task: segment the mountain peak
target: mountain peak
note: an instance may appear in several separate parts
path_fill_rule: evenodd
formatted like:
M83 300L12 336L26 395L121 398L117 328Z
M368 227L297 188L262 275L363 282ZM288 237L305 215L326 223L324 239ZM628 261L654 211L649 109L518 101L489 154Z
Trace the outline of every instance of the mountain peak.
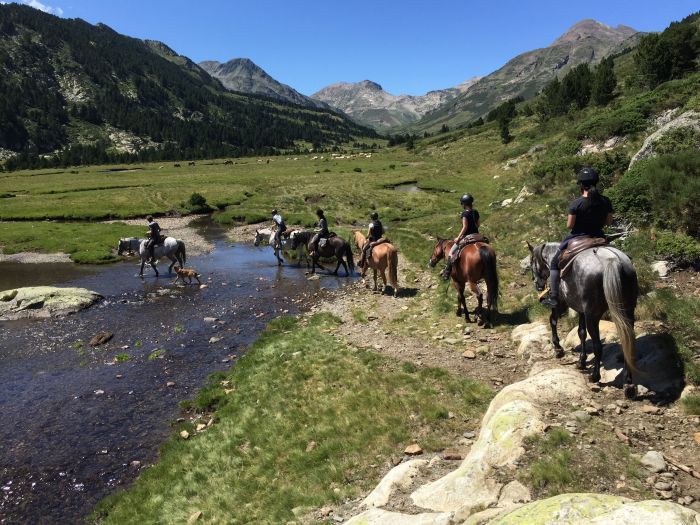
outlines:
M358 83L361 87L375 91L383 91L383 89L381 85L373 81L369 80L364 80Z
M604 40L623 40L638 32L629 26L619 25L615 28L593 19L584 19L575 24L550 45L553 46L575 42L592 37Z

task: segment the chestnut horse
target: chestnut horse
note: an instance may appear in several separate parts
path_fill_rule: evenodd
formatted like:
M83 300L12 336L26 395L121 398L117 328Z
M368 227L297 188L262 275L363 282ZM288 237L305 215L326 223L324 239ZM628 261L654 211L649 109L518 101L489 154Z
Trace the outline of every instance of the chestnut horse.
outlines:
M373 269L374 286L373 290L377 292L377 273L379 270L385 289L387 285L387 279L385 271L388 269L389 277L395 297L398 296L399 289L397 276L398 260L398 251L390 242L385 242L376 246L372 250L371 255L367 258L366 263L362 268L361 277L364 278L368 267ZM353 229L354 242L361 252L366 243L366 239L362 232Z
M479 306L473 311L479 324L489 328L493 324L492 312L498 312L497 306L499 291L499 284L496 266L496 255L489 243L477 242L468 245L463 249L458 260L452 265L451 278L458 295L458 307L456 313L457 317L464 313L466 322L471 322L464 293L467 282L471 291L476 296ZM447 257L455 241L439 238L429 262L430 267L434 267L442 258ZM485 279L487 287L487 299L486 312L483 308L483 295L477 284L480 279Z

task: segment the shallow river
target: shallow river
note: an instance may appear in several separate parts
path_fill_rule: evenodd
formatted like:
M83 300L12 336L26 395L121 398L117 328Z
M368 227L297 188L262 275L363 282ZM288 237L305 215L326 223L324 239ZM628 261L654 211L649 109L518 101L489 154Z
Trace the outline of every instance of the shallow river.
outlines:
M106 267L78 267L74 265L1 265L0 290L16 286L54 284L86 287L105 296L105 300L85 311L62 319L0 322L0 523L79 523L101 498L133 480L139 472L129 463L139 460L144 466L156 460L158 448L171 431L171 423L179 417L178 402L193 398L210 373L228 368L271 318L280 315L293 314L310 306L326 289L341 286L347 279L323 276L318 280L307 280L303 270L294 266L277 267L271 249L225 243L220 230L206 225L202 231L217 247L210 255L189 258L188 266L196 267L209 287L200 290L198 286L172 287L173 276L156 279L152 273L143 281L135 277L138 270L135 260ZM115 333L111 342L93 349L86 342L103 329ZM222 323L204 323L203 317L217 317ZM129 355L128 360L116 363L117 354ZM222 339L210 344L212 336ZM162 274L168 266L161 263Z

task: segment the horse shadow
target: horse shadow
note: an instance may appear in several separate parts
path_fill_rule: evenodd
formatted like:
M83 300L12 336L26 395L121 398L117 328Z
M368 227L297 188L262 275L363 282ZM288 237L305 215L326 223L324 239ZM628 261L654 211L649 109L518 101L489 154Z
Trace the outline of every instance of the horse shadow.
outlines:
M635 362L639 372L633 376L634 382L645 387L661 397L675 400L679 397L685 385L683 363L679 356L677 346L672 336L665 333L658 334L646 334L635 339L636 357ZM623 388L623 369L624 359L620 343L612 343L603 346L601 368L601 385ZM592 348L588 348L589 352L592 358ZM576 348L580 351L580 345Z
M404 288L399 288L399 293L398 291L397 297L402 298L410 298L415 297L419 294L419 289L417 288L413 288L408 287ZM391 286L387 287L391 289Z
M530 323L529 310L527 307L522 307L518 309L510 312L499 312L494 316L498 324L503 325L517 326L518 325Z

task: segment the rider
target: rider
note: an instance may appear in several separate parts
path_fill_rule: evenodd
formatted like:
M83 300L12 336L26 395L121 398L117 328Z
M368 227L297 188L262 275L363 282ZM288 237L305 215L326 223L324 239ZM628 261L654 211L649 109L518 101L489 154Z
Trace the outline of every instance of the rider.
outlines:
M464 194L460 199L463 209L461 216L462 223L462 227L458 235L454 240L454 243L447 257L447 263L441 274L443 280L449 280L453 263L452 258L459 248L460 241L466 236L471 234L478 233L479 223L479 212L472 207L474 199L471 194Z
M156 245L160 243L161 228L151 215L148 215L146 218L148 225L149 230L148 235L148 239L146 245L147 253L150 255L149 264L154 264L155 262L154 249Z
M384 231L382 224L379 220L378 212L374 211L370 215L371 221L368 227L367 240L362 249L362 256L360 262L358 263L360 267L363 267L370 254L372 248L382 239Z
M314 254L318 249L318 245L321 238L328 238L329 234L328 225L323 210L317 208L316 214L319 219L317 226L314 231L316 232L311 242L313 249Z
M548 298L543 299L542 303L554 309L558 308L560 278L559 259L562 252L567 246L569 241L576 237L585 236L606 238L602 227L611 225L613 218L613 209L610 200L606 197L600 194L596 186L599 180L599 173L593 167L584 167L577 173L577 179L582 195L571 203L568 210L567 223L570 232L561 243L558 250L552 259L550 265L550 293Z
M287 228L282 216L278 213L277 209L272 209L272 218L276 226L275 236L274 239L275 247L280 247L280 240L281 234L285 232Z

